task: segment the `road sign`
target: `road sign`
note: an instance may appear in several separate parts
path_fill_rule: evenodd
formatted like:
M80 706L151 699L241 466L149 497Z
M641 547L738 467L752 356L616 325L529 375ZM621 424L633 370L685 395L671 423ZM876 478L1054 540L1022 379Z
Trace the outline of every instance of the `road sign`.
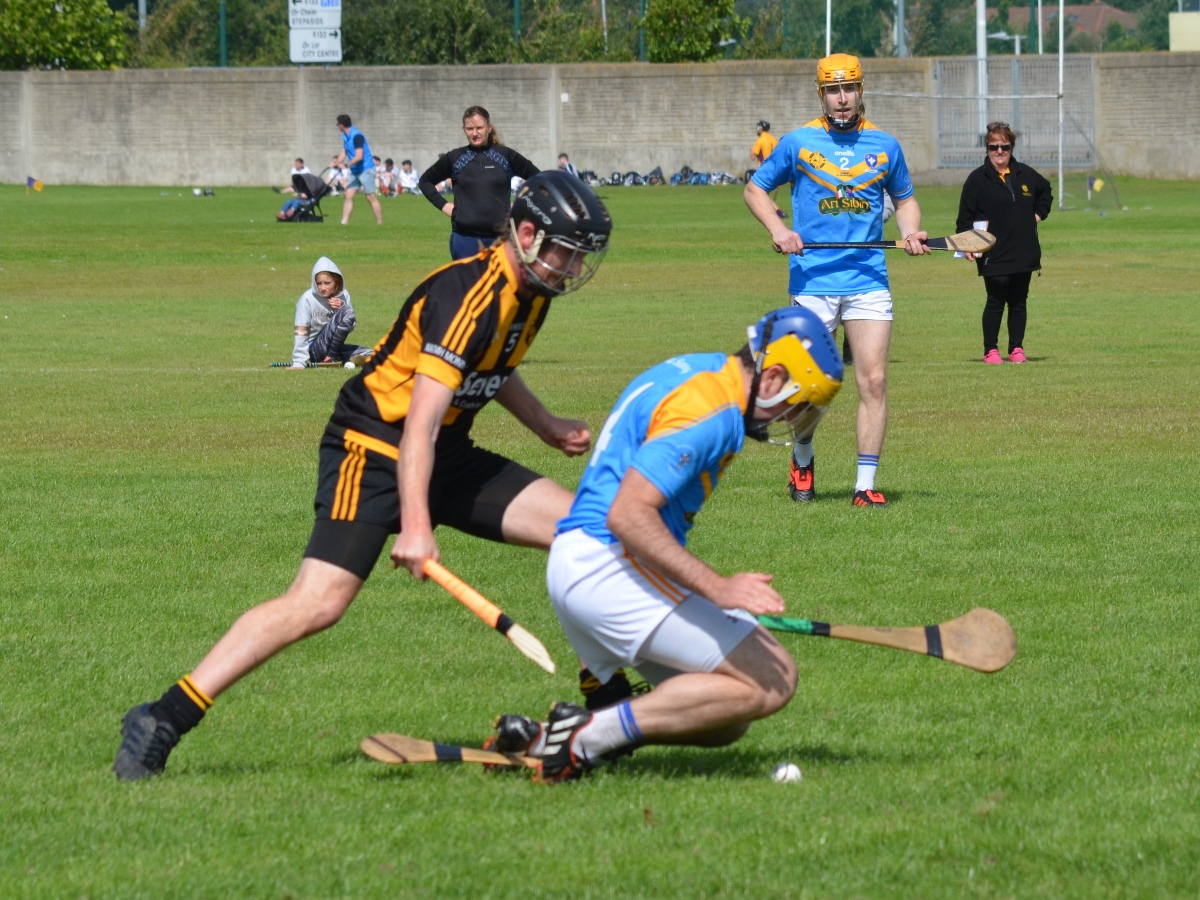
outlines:
M290 45L290 60L294 63L338 63L342 61L341 28L333 29L293 29L289 31Z
M342 9L341 0L288 0L289 25L290 29L340 29Z

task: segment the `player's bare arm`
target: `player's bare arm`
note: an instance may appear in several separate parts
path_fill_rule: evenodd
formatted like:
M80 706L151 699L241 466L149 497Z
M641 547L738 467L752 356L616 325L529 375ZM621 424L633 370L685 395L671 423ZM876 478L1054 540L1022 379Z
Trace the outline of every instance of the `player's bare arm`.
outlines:
M589 451L591 434L587 423L580 420L560 418L551 414L524 382L519 373L514 371L496 394L495 400L527 428L550 446L560 450L568 456L577 456Z
M397 466L401 529L393 545L390 556L393 567L405 567L419 580L425 580L424 564L427 559L439 560L439 551L434 537L428 497L429 486L433 468L435 445L440 426L453 398L453 390L426 375L417 374L400 444Z
M921 255L933 252L925 243L929 237L926 231L921 230L921 210L914 195L895 203L895 219L902 238L906 243L905 252L909 255Z
M773 576L762 573L738 573L726 579L682 546L665 525L659 513L667 501L658 488L636 469L630 468L623 478L607 518L608 527L636 557L659 570L679 584L711 600L715 605L727 609L740 608L755 614L776 614L784 610L783 598L769 585Z
M767 192L751 181L746 186L743 196L746 203L751 212L770 234L775 247L780 253L798 254L803 252L803 242L799 234L789 228L779 217L776 211L777 208Z

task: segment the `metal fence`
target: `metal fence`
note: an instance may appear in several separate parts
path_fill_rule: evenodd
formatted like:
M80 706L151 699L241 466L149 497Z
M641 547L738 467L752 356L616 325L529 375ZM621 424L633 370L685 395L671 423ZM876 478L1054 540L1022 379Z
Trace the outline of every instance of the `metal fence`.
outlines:
M1019 135L1018 159L1038 168L1052 168L1058 165L1059 119L1057 100L1058 84L1058 56L1022 56L988 58L985 89L980 91L978 60L971 58L937 59L934 70L936 86L938 167L949 168L974 168L983 160L983 124L994 121L1007 121ZM1063 165L1068 168L1094 167L1095 118L1093 57L1067 55L1064 62Z

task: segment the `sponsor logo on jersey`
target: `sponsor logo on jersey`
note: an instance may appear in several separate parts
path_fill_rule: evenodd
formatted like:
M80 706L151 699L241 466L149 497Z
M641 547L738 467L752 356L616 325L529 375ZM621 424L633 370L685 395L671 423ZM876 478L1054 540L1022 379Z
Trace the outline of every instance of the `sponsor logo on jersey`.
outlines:
M507 379L507 375L472 372L463 382L455 393L453 405L461 409L479 408L495 396Z
M451 365L461 370L466 368L466 361L456 354L441 346L431 342L424 345L423 352L437 357L442 359Z
M838 215L844 212L848 214L862 215L871 213L871 205L869 201L860 199L854 196L853 188L849 185L840 185L837 189L834 197L823 199L818 202L818 212L823 215Z

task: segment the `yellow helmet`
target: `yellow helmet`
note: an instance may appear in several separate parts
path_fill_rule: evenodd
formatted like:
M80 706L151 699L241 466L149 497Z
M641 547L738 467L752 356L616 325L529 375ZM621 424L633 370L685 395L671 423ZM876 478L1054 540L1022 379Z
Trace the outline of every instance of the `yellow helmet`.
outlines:
M863 84L863 71L859 58L848 54L838 53L819 60L817 67L817 85L820 89L832 84L853 83Z

